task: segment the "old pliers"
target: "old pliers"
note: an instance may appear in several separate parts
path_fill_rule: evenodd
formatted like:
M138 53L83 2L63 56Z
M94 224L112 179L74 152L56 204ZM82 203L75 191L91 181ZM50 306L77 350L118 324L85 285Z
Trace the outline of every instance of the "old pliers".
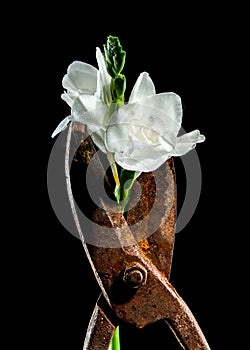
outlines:
M106 175L105 171L100 171L102 164L96 152L90 137L86 137L84 128L75 123L69 126L66 153L66 175L68 192L73 214L83 246L102 292L102 296L98 300L89 324L84 344L84 350L103 350L108 349L116 327L121 319L140 328L160 320L165 320L184 349L195 350L210 350L209 346L194 316L186 304L169 281L174 242L176 215L176 185L173 161L169 160L154 173L143 173L138 179L140 195L133 207L124 215L117 209L118 205L107 203L100 196L98 205L91 206L85 199L84 205L88 208L88 215L93 223L90 234L95 238L95 244L89 244L89 240L85 238L84 228L80 224L73 197L70 176L70 164L73 157L86 169L90 166L91 160L95 159L95 166L92 166L91 180L96 184L102 182Z

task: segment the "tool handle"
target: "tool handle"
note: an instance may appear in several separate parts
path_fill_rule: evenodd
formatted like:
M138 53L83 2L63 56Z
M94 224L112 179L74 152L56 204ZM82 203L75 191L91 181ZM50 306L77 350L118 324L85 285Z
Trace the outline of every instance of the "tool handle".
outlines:
M182 347L186 350L211 350L202 331L199 325L191 311L187 305L181 297L176 292L176 296L175 300L173 304L172 312L170 313L168 318L164 320L168 325L176 337Z

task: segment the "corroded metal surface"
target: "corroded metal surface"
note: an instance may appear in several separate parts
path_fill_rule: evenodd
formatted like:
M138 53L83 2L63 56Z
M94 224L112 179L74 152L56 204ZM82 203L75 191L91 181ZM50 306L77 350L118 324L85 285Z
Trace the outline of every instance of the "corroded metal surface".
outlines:
M176 335L179 341L185 349L196 350L209 350L209 347L203 334L197 322L186 304L166 278L147 257L142 254L138 246L133 246L116 249L108 249L92 247L90 253L94 261L95 266L109 295L112 308L117 317L140 328L162 319L167 321ZM147 271L146 283L141 283L136 289L126 283L123 277L126 270L137 263Z
M105 313L97 303L93 312L88 328L84 343L83 350L103 350L108 349L114 333L115 331L115 327L112 323L107 317Z
M142 190L142 195L137 205L128 212L127 222L129 226L136 224L136 236L139 246L142 251L168 279L170 274L174 245L176 214L176 187L174 167L172 159L153 173L143 173L138 180ZM148 221L143 220L149 213L152 207L154 208L154 213L150 217ZM157 223L156 231L152 226L152 221ZM153 231L151 235L145 235L149 230ZM157 177L157 187L154 178ZM141 221L145 224L140 225Z
M141 189L140 199L134 207L129 210L127 216L123 216L117 209L117 205L111 205L100 200L102 208L93 205L90 214L94 224L98 224L98 235L102 234L102 228L112 228L110 242L117 240L122 244L117 248L96 246L87 244L88 257L91 261L91 265L99 279L101 286L105 291L105 296L113 312L117 318L141 328L159 320L166 320L184 349L195 350L210 350L209 346L195 318L186 304L169 282L169 278L174 244L174 232L176 212L176 188L173 161L169 161L153 173L143 173L138 179ZM108 349L107 344L98 343L99 332L98 328L102 328L100 321L105 319L102 309L97 305L89 327L85 349ZM83 165L87 167L91 158L95 153L94 146L84 140L81 144L78 154ZM97 161L96 171L93 175L93 179L103 181L104 175L101 164ZM83 156L85 148L91 153ZM93 235L95 235L96 225L93 225ZM91 344L91 338L95 340ZM108 330L110 326L107 321Z

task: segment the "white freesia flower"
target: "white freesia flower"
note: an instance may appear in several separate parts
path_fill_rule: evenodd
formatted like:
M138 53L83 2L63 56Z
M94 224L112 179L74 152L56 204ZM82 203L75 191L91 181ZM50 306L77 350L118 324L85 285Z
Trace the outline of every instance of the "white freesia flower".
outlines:
M164 93L156 94L153 82L146 72L140 74L131 93L128 103L118 109L112 102L110 87L111 78L107 72L102 52L97 48L97 59L99 70L92 66L81 62L74 62L69 66L67 74L63 79L63 86L67 91L61 96L71 107L71 115L63 120L53 133L53 137L66 128L70 120L86 124L94 142L103 152L107 153L111 166L114 161L123 168L131 171L144 172L154 171L168 159L173 156L180 156L185 154L195 147L197 143L204 141L205 137L196 130L178 137L182 121L182 107L180 97L174 93Z
M104 138L103 129L104 121L107 117L108 107L112 101L110 87L111 78L107 72L103 56L99 48L96 49L96 54L99 70L92 66L86 63L77 61L73 62L68 68L67 73L63 78L62 85L66 90L61 97L68 103L71 108L71 115L62 120L51 136L53 137L65 129L70 121L74 121L81 122L87 125L90 133L97 132L92 136L96 135L96 142L98 147L104 151L105 149L103 142ZM90 117L91 115L94 122L92 124ZM86 123L86 118L88 119Z
M53 133L52 138L65 129L70 121L80 122L87 125L88 130L91 135L94 142L100 150L106 153L111 167L116 184L119 186L120 184L119 178L116 165L113 154L108 151L105 144L105 136L106 126L113 109L110 87L111 79L106 69L104 58L99 48L96 48L96 57L99 70L92 66L83 62L75 61L68 68L67 73L64 77L62 83L63 87L67 90L62 95L62 99L66 101L71 108L71 114L61 121Z
M153 171L156 169L168 159L173 156L181 156L185 154L195 147L196 143L204 141L205 137L197 130L191 132L178 137L182 121L182 107L180 97L174 93L166 93L156 94L153 83L147 73L142 73L139 77L134 87L127 105L121 108L113 114L109 121L106 131L106 145L108 150L114 154L115 161L122 167L128 170L143 172Z

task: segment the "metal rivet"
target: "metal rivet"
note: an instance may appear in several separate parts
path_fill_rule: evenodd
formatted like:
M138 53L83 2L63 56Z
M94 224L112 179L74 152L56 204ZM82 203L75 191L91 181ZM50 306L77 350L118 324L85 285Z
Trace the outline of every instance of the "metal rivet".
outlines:
M145 268L140 264L136 263L138 264L135 264L126 268L124 272L123 281L127 284L132 288L137 288L146 283L147 277L147 272Z

